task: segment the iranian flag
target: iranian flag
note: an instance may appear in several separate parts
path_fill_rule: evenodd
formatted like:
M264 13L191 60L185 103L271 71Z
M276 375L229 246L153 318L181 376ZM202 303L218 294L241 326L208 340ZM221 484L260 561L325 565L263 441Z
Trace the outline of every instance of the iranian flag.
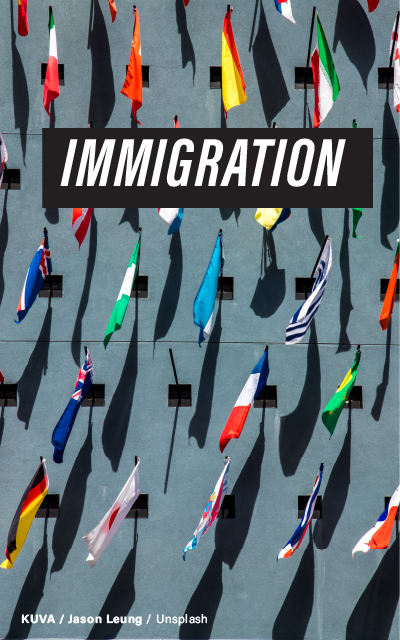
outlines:
M49 57L47 65L46 76L44 85L43 100L44 107L53 122L53 120L49 112L50 103L59 96L59 86L58 63L56 33L52 8L53 7L49 7L49 33L50 37L49 52Z
M330 50L318 15L316 12L318 41L317 45L312 55L311 60L314 86L315 102L313 122L313 126L317 128L328 114L339 94L340 86Z
M140 233L127 270L125 276L120 292L107 327L104 339L104 346L107 347L113 333L121 328L126 310L129 302L130 296L137 274L140 251L141 233Z

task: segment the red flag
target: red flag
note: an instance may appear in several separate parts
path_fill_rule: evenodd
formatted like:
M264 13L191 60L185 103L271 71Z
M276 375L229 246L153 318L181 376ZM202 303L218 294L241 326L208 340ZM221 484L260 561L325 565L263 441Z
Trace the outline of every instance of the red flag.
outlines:
M368 6L369 12L373 12L377 7L379 3L379 0L368 0Z
M174 128L179 128L179 122L178 117L176 114L174 117Z
M142 105L142 77L141 54L141 48L140 31L138 11L134 8L134 13L133 38L129 63L125 81L121 93L122 93L132 100L132 113L136 122L141 125L142 123L137 120L137 111Z
M90 222L93 211L93 208L73 208L72 219L72 226L73 232L79 244L79 250L82 243L86 236Z
M115 19L117 14L117 9L114 0L109 0L109 4L111 16L112 17L112 21L113 23Z
M18 34L22 36L28 36L29 28L27 12L27 0L18 0Z
M59 96L59 86L58 63L56 33L52 9L50 6L49 33L50 37L49 54L43 93L43 103L46 111L52 120L49 109L51 102Z
M382 330L386 330L390 321L392 314L395 300L397 283L397 279L399 268L399 239L397 242L397 247L394 264L385 297L379 321L381 325Z

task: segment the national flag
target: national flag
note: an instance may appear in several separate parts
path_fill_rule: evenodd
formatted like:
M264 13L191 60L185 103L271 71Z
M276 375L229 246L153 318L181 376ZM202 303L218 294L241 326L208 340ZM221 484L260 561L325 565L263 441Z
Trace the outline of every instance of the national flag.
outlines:
M137 111L142 105L142 74L141 51L141 44L140 33L139 16L136 7L133 8L133 37L129 63L125 81L120 93L122 93L132 100L132 112L135 122L141 125L141 123L137 119Z
M275 0L275 4L276 8L278 11L280 13L286 18L295 24L296 24L293 17L291 7L290 0Z
M299 342L304 336L308 328L320 305L326 286L329 276L332 264L331 245L331 239L328 238L321 253L319 262L313 275L316 273L316 278L310 295L291 319L286 330L286 344L293 344Z
M129 302L130 296L132 290L136 279L140 254L141 233L140 232L139 237L129 263L119 294L110 318L106 331L104 339L104 346L106 348L114 331L121 329L126 310Z
M229 442L231 438L239 438L251 407L259 393L266 383L269 374L268 347L266 347L263 356L254 368L241 392L231 413L220 437L219 444L222 453Z
M200 327L199 340L199 346L201 346L201 342L208 339L211 333L212 321L215 301L218 285L218 279L224 265L225 259L223 245L222 230L218 235L212 256L202 283L194 301L194 324Z
M8 155L6 146L3 138L1 132L0 135L0 188L2 183L4 175L5 166L7 161L8 161Z
M168 234L172 234L178 231L180 227L182 221L184 210L184 208L158 208L159 215L169 224Z
M112 21L113 23L115 19L117 14L117 10L115 2L115 0L109 0L109 6L112 19Z
M348 400L355 383L361 356L361 350L357 349L352 367L347 373L343 381L325 408L322 414L322 421L332 436L344 405Z
M22 36L28 36L29 28L27 12L27 0L18 0L18 34Z
M26 315L33 304L44 282L46 276L52 272L52 266L49 246L47 229L45 229L43 240L36 253L29 267L21 295L17 311L18 319L14 321L19 324Z
M185 8L186 6L187 8L187 4L188 5L190 0L183 0Z
M392 55L393 42L395 38L396 45L397 44L399 40L398 35L398 30L396 30L397 17L397 13L395 18L392 30L390 45L389 50L389 61L392 56Z
M393 96L393 106L397 112L400 112L400 60L399 45L400 23L400 19L398 22L397 30L395 38L395 42L393 56L394 73ZM392 34L392 38L394 37Z
M86 560L90 567L94 567L118 530L122 522L139 496L140 492L139 487L139 479L138 468L141 461L138 459L137 463L132 473L115 502L97 526L89 533L83 537L89 551L89 554Z
M357 234L356 233L357 226L360 219L362 215L362 209L360 208L353 208L353 235L352 233L353 238L359 238Z
M176 114L174 117L174 128L179 128L179 122L178 117Z
M3 384L5 379L4 376L0 370L0 383Z
M328 114L339 94L340 86L330 50L319 18L318 13L316 13L318 41L315 49L311 57L311 61L313 76L315 103L313 122L313 126L318 127Z
M58 62L56 32L52 8L50 6L49 11L50 14L49 19L49 33L50 37L49 52L43 95L43 101L44 107L53 122L49 109L51 102L59 96L59 85Z
M291 213L291 208L258 208L255 215L255 218L257 222L270 231L274 231L278 224L282 223L290 217Z
M89 226L91 218L93 212L93 208L73 208L72 217L72 229L75 236L79 244L79 250L82 243L86 236Z
M202 516L199 524L194 533L192 538L183 551L183 560L185 560L185 554L190 549L195 549L201 537L205 534L212 524L217 516L221 507L225 495L227 491L228 476L229 470L230 458L226 456L225 461L224 468L212 493Z
M239 55L235 43L231 22L232 7L225 15L222 34L222 64L221 68L222 74L222 97L225 113L226 118L229 111L232 107L242 104L247 100L246 93L246 87L241 67Z
M52 439L52 443L54 447L53 459L55 463L62 463L65 448L81 404L83 399L91 388L93 380L93 363L87 350L84 364L80 369L74 392L64 412L56 426L53 432Z
M390 279L388 285L379 320L382 330L386 330L390 321L392 314L396 295L397 285L397 279L399 268L399 240L398 238L394 263Z
M277 560L284 558L289 558L299 547L305 535L311 520L322 479L324 465L322 462L315 480L312 493L308 501L300 524L291 538L283 549L278 553Z
M361 538L352 551L352 555L354 558L354 553L358 551L367 552L371 549L386 549L389 545L394 522L400 502L400 485L399 485L392 496L386 508L379 518L375 526L371 529Z
M368 6L369 12L373 12L377 7L379 3L379 0L368 0Z
M0 566L6 569L12 569L14 563L22 548L36 514L41 504L47 493L49 484L45 460L42 460L31 481L25 491L13 518L7 539L7 543L5 553L6 559Z

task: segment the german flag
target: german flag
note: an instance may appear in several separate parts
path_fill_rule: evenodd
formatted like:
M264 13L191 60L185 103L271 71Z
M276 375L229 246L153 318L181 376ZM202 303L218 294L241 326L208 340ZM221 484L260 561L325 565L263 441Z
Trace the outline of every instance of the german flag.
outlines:
M222 35L222 98L226 117L230 108L242 104L247 100L246 93L246 87L241 67L239 55L236 47L231 24L231 18L232 8L229 7L224 19Z
M41 504L47 493L49 484L45 460L43 460L39 466L32 480L25 491L12 521L7 540L5 554L7 559L0 565L0 567L7 569L12 569L15 560L19 554L23 546L34 518Z

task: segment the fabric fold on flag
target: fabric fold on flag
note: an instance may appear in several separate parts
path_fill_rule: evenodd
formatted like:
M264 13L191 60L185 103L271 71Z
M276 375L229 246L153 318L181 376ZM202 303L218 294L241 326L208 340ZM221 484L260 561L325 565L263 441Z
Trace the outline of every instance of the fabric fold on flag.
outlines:
M29 26L27 12L27 0L18 0L18 34L21 36L27 36L29 32Z
M218 235L212 256L202 283L194 301L194 324L200 327L199 340L199 347L203 341L208 339L211 333L212 321L215 301L218 285L218 279L225 262L222 230Z
M291 214L291 208L258 208L255 215L255 220L264 227L268 230L273 231L276 229L277 225L283 222L289 218Z
M389 545L394 522L396 517L400 501L400 485L399 485L392 496L386 508L380 516L375 526L368 531L358 542L352 551L352 555L354 558L354 553L358 551L367 552L371 549L386 549Z
M85 238L88 230L91 218L93 212L93 208L73 208L72 217L72 229L75 236L79 244L79 250Z
M355 383L361 356L361 350L357 349L352 367L347 373L343 381L325 408L322 414L322 420L332 437L334 431L338 420L345 404L348 400Z
M89 533L83 537L89 551L89 554L86 560L90 567L94 567L118 530L123 521L140 494L139 485L139 475L138 471L140 460L139 458L133 471L116 500L112 506L97 526Z
M315 480L312 493L308 501L300 524L291 538L283 549L278 553L277 560L284 558L289 558L299 547L306 533L308 527L312 518L313 513L316 501L321 484L324 465L322 462Z
M292 13L290 0L275 0L275 5L278 12L290 21L295 24L297 24L296 23L293 17Z
M5 553L6 559L0 566L5 569L11 569L23 546L37 512L48 491L49 483L45 461L43 458L31 481L25 491L13 518L8 535Z
M373 12L377 7L379 3L379 0L368 0L368 8L369 12Z
M222 98L226 119L229 109L242 104L247 101L246 93L246 89L239 56L235 42L231 22L232 7L226 12L223 25L222 38L222 63L221 67L222 83Z
M104 346L106 349L114 331L121 329L127 307L130 299L130 295L134 285L137 275L140 256L141 233L140 231L139 237L129 263L119 294L110 318L106 331L104 339Z
M35 301L38 294L41 289L46 276L52 272L52 265L49 246L47 229L45 229L43 240L34 257L29 267L21 295L17 311L18 320L13 320L18 324L22 321Z
M240 394L233 409L223 430L219 441L220 451L223 452L226 446L232 438L239 438L251 407L263 387L266 383L269 373L268 348L267 346L264 353L260 360L254 368Z
M315 271L317 275L310 295L291 319L286 331L286 344L293 344L299 342L304 336L308 328L320 305L327 283L332 265L331 243L331 239L328 238L323 248L318 265Z
M362 209L360 208L352 208L353 214L353 230L352 237L355 238L359 238L359 237L356 232L357 227L360 219L362 215Z
M50 38L49 49L49 55L44 86L43 97L43 103L45 109L52 121L54 121L50 113L50 103L59 97L59 85L58 60L56 34L53 12L50 6L49 33Z
M109 5L112 22L114 22L117 14L117 10L115 2L115 0L109 0Z
M5 166L8 160L8 156L7 149L2 135L0 132L0 188L4 177L4 174Z
M388 286L382 308L379 320L382 330L387 330L393 311L396 294L397 284L397 280L399 269L399 240L398 238L394 263Z
M205 534L212 524L217 516L220 509L227 490L229 468L230 462L230 458L226 457L223 471L217 482L213 492L210 497L198 526L195 531L192 538L184 549L183 552L183 560L185 560L186 552L191 549L195 549L201 537Z
M141 125L142 123L137 120L137 112L142 106L142 73L141 50L141 44L139 18L138 12L136 8L133 9L133 37L128 68L124 84L120 92L132 100L132 114L136 123Z
M320 20L316 11L317 31L317 45L311 57L311 63L313 75L315 102L313 121L313 125L316 129L329 113L340 92L340 85L331 54Z
M64 412L54 430L52 436L52 443L54 447L53 459L55 463L62 463L65 448L75 421L78 412L81 405L82 401L91 388L93 380L93 363L87 350L85 361L80 370L73 394Z
M180 228L184 212L184 208L158 208L159 216L164 219L168 223L169 227L168 232L169 235L177 232Z

